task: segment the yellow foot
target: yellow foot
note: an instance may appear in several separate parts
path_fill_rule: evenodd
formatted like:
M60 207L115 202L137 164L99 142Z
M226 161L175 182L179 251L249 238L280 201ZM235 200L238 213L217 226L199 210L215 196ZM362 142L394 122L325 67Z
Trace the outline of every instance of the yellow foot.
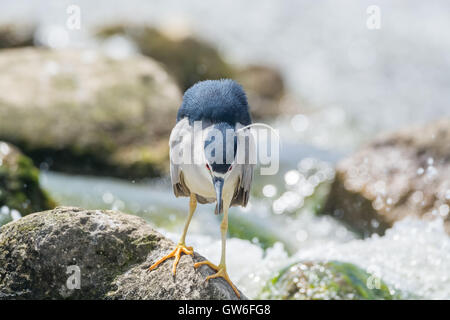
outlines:
M174 276L176 273L176 268L181 256L181 253L192 255L193 253L193 248L191 247L187 247L183 244L178 244L174 250L170 253L162 258L156 262L151 266L150 266L148 270L151 271L158 267L159 264L170 258L175 257L175 260L173 264L172 273Z
M197 268L201 266L202 265L207 265L216 271L217 271L217 273L213 275L208 276L205 281L216 278L221 277L225 279L232 288L239 299L240 297L240 293L231 281L227 273L226 268L226 267L221 265L217 266L212 263L211 262L206 260L206 261L199 262L194 264L194 267Z

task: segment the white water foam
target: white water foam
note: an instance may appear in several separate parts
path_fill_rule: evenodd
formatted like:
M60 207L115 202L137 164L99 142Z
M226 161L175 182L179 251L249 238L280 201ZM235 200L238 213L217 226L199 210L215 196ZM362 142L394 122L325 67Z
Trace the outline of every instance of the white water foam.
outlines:
M282 268L295 261L307 261L316 260L323 261L336 260L353 263L371 273L381 277L393 291L402 293L403 297L433 299L450 299L450 238L446 233L443 226L442 220L427 221L408 218L398 222L381 237L376 235L363 240L354 239L344 243L331 240L320 244L316 242L310 247L304 247L290 258L279 242L264 252L261 248L249 241L233 238L227 240L227 267L230 276L235 283L249 298L256 298L267 282L271 278ZM196 250L210 259L214 263L218 263L220 259L220 241L209 236L189 235L188 239L189 245L193 245ZM178 235L165 233L174 241L178 241Z

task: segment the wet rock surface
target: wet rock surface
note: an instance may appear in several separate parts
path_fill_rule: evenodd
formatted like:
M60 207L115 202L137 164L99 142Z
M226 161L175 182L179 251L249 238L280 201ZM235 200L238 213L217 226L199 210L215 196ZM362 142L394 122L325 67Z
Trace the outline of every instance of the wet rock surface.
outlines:
M321 262L308 261L295 263L280 271L278 275L271 280L262 293L262 298L272 299L295 300L361 300L392 299L397 297L392 296L387 286L378 278L350 263L338 262L339 261Z
M450 233L450 217L449 213L450 199L450 119L443 119L428 125L408 128L394 133L383 135L366 147L338 164L336 171L336 178L333 184L324 212L331 214L345 221L352 227L366 235L374 232L382 233L395 222L407 216L411 216L427 218L440 217L444 219L446 231Z
M44 190L41 189L39 182L39 172L30 159L22 154L17 148L10 144L0 141L0 225L7 222L12 219L34 212L53 208L55 204Z
M167 73L154 61L149 58L138 56L117 60L94 51L84 50L52 50L33 48L9 49L0 51L0 68L5 71L0 76L0 138L16 145L34 160L37 165L44 163L45 167L66 172L136 178L156 176L167 170L168 148L167 143L170 131L175 122L176 113L181 101L181 94L177 86Z
M187 299L236 299L235 291L222 279L215 279L205 282L205 277L216 272L205 265L196 270L192 264L206 259L198 254L182 256L177 268L177 273L174 278L171 272L173 259L168 260L151 272L147 272L148 266L175 248L175 244L154 230L139 217L112 211L89 210L67 207L59 207L51 211L35 213L4 226L0 230L0 298L5 299ZM77 271L80 277L77 281Z

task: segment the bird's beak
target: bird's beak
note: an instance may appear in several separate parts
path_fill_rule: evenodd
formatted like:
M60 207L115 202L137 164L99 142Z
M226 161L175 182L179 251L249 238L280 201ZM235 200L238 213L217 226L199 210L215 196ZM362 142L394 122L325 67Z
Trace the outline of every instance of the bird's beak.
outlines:
M213 183L216 193L216 197L217 203L215 211L215 214L219 214L223 212L222 196L222 192L224 183L224 179L223 178L213 177Z

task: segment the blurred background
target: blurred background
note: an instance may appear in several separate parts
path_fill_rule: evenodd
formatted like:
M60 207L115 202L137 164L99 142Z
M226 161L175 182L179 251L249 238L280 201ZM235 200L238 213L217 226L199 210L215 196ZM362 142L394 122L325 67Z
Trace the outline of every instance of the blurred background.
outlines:
M450 4L445 1L305 1L142 1L0 1L0 225L30 213L62 205L119 210L141 216L161 232L176 241L184 223L188 199L174 198L168 176L168 139L184 91L200 79L234 78L246 89L254 120L274 126L281 134L281 169L276 176L257 176L248 207L231 209L228 257L230 278L249 296L287 299L450 298L450 227L449 216L450 194L450 57ZM219 219L213 214L213 204L199 207L191 225L187 241L212 261L220 259ZM281 277L269 282L278 273Z

